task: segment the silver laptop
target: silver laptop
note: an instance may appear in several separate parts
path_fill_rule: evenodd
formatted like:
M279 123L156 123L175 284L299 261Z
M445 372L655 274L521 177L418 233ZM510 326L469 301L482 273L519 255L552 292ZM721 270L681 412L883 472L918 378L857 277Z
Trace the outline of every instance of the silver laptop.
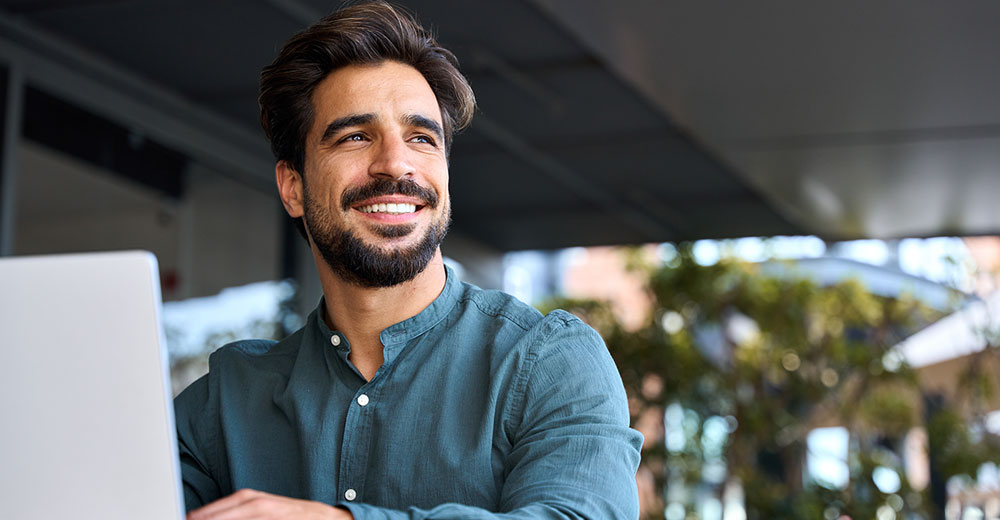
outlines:
M71 518L177 520L184 517L165 347L159 317L161 303L156 259L150 252L131 252L0 258L0 462L0 518L6 520Z

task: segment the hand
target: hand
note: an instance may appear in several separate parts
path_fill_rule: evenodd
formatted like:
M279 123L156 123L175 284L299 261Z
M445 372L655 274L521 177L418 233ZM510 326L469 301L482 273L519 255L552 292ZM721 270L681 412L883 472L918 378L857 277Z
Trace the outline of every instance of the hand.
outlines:
M290 498L249 489L244 489L190 512L187 516L187 520L237 520L248 519L273 520L287 519L302 520L353 520L351 513L346 510L332 507L324 503Z

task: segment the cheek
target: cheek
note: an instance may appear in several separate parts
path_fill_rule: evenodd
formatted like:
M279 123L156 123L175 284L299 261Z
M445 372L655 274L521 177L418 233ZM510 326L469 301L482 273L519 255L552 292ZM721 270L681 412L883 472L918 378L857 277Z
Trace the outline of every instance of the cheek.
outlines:
M422 165L422 171L427 172L426 176L429 182L436 186L441 191L446 191L449 183L449 172L447 162L442 159L435 158L435 160L429 160L426 164Z
M338 197L347 187L365 182L367 177L364 171L360 171L356 168L352 168L342 160L329 159L324 161L317 161L307 166L310 175L311 187L315 186L314 194L321 192L326 195Z

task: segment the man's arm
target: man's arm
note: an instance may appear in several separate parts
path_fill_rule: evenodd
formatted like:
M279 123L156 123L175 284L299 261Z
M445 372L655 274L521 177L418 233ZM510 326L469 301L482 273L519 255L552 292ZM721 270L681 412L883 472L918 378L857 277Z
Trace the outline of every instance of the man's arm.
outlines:
M198 452L191 444L199 444L203 450L214 440L202 438L199 434L213 429L199 429L195 423L202 417L215 415L210 414L178 415L178 446L183 477L185 505L188 510L187 520L235 520L253 518L265 519L328 520L349 520L353 518L348 510L317 502L290 498L254 490L244 489L223 497L205 462L199 459ZM191 410L205 411L204 406L212 406L208 398L210 378L206 375L193 383L178 396L178 402L185 402L176 408L186 411Z
M183 478L183 491L185 503L188 510L211 502L223 496L205 461L198 457L206 444L211 444L212 440L201 438L202 430L196 423L203 415L192 411L204 412L205 408L213 405L208 398L209 388L209 376L206 374L188 386L175 400L174 406L176 417L177 437L181 471Z
M330 520L350 520L354 518L348 510L318 502L289 498L253 490L244 489L188 513L187 520L221 520L260 519Z

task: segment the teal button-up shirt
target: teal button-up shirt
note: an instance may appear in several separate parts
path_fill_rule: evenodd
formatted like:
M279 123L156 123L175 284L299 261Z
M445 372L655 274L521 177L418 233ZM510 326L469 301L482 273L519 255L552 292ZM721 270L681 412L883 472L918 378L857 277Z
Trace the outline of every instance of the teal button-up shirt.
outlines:
M176 398L175 404L185 499L189 510L244 488L345 506L359 519L580 518L637 518L638 510L635 478L642 436L630 428L624 387L605 345L595 331L570 314L558 310L545 316L506 294L460 283L449 269L443 293L424 311L381 332L385 362L369 382L349 362L350 345L345 337L325 325L322 302L303 328L282 341L240 341L219 349L210 357L210 371Z

